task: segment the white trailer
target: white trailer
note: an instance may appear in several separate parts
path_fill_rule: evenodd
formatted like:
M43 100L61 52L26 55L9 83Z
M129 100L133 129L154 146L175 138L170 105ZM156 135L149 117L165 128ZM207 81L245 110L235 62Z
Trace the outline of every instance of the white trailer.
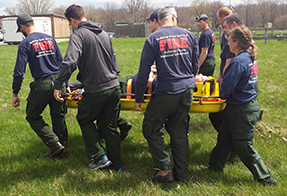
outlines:
M32 17L34 21L34 25L37 32L41 32L52 36L52 27L51 18L49 17Z
M3 35L4 39L3 40L4 43L13 44L19 44L24 38L23 34L20 32L16 33L17 29L18 29L16 19L17 21L17 17L6 17L8 18L3 18L1 19ZM37 32L40 32L45 33L52 36L52 27L51 18L49 17L32 17L34 21L34 25Z
M4 37L3 42L5 43L12 44L16 44L20 43L23 39L23 34L21 33L16 33L18 27L16 22L17 18L15 17L9 17L7 18L2 18L1 21L2 25L3 39Z

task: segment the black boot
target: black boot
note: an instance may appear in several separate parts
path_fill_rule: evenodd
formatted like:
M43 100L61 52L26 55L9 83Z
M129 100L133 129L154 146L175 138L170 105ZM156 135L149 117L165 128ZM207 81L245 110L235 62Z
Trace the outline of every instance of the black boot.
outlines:
M126 123L118 126L120 129L120 139L123 140L126 138L129 132L129 131L132 127L131 123L128 121Z
M60 141L60 142L64 147L64 149L62 151L55 155L55 158L62 159L68 158L67 145L67 141Z
M155 175L150 177L151 180L155 182L173 182L174 180L174 178L172 170L158 170Z
M55 142L57 143L52 144L50 147L48 151L44 156L44 157L51 158L52 158L59 153L65 149L65 147L59 142Z

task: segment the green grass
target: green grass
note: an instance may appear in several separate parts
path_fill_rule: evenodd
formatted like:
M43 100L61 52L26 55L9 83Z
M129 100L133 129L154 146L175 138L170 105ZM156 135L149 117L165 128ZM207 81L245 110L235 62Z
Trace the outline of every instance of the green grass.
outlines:
M267 34L269 38L271 37L276 39L278 37L279 40L280 38L283 39L283 38L286 39L287 35L287 31L285 30L277 31L273 31L273 33L270 29L269 31L268 29ZM251 33L255 40L257 37L257 39L261 38L259 39L264 39L265 37L265 31L256 31L255 35L255 37L253 32L251 29ZM283 34L281 35L280 36L280 31Z
M255 141L254 145L260 154L263 160L279 183L276 187L263 186L254 181L250 172L239 160L226 164L225 174L210 173L204 167L208 166L209 155L216 142L216 133L209 121L207 114L190 114L191 119L189 133L190 151L189 182L185 184L178 183L160 184L149 182L148 177L154 173L152 159L147 143L141 132L141 128L143 116L141 112L121 111L121 115L129 119L133 126L129 136L121 143L122 157L126 173L112 175L107 171L90 171L87 166L90 162L86 156L80 129L75 117L77 109L69 109L66 118L69 131L69 158L64 160L54 160L44 159L43 155L48 150L29 126L25 119L25 104L32 78L28 68L25 77L20 94L21 106L17 108L12 107L12 91L11 87L13 71L17 52L17 46L0 46L0 60L1 72L0 83L1 89L0 98L1 102L0 127L0 195L286 195L287 178L286 174L287 168L286 147L287 143L282 137L287 138L286 109L287 109L285 93L286 87L286 47L287 41L280 41L270 40L266 46L263 39L256 41L259 51L258 55L259 75L259 87L261 91L259 98L260 106L265 110L263 120L258 124L255 133ZM145 38L113 39L121 76L132 75L138 71L141 52ZM215 75L217 77L219 70L219 44L217 40L215 51L217 65ZM59 44L62 54L66 52L67 42ZM43 114L45 120L50 123L48 108ZM166 147L170 144L167 134ZM70 80L75 81L76 72Z

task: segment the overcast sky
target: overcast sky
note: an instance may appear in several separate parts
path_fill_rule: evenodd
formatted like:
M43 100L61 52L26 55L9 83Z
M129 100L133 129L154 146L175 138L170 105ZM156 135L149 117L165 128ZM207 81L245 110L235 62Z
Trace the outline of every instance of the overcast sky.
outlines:
M96 6L94 7L104 7L107 1L108 2L113 3L120 7L121 5L122 0L56 0L55 7L58 7L62 5L67 6L68 6L75 3L82 6L83 5L87 5L92 4ZM153 2L151 6L154 7L159 7L157 8L163 7L167 5L178 6L190 6L192 1L193 0L180 0L177 2L176 2L173 0L150 0ZM6 7L10 7L15 6L17 1L15 0L10 0L4 1L6 0L0 0L0 15L5 15L4 10ZM229 5L230 2L233 5L240 3L240 0L221 0L224 4ZM212 0L210 1L215 1L213 0Z

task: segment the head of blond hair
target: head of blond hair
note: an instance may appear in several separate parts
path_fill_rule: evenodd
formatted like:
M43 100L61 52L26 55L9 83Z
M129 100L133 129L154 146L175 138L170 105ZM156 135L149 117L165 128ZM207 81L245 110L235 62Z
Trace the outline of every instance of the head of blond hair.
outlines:
M217 15L221 17L225 17L233 13L233 11L228 7L223 7L219 9L217 13Z

